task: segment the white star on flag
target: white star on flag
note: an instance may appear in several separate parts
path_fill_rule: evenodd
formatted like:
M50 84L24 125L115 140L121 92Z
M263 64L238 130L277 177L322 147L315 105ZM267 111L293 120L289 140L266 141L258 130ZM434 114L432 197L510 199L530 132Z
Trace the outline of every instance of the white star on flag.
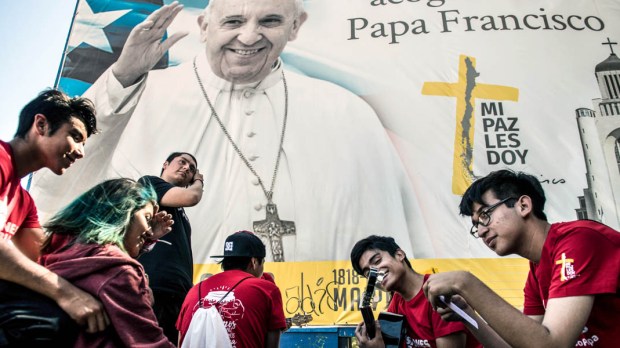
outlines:
M86 0L81 0L79 3L75 23L69 38L68 47L69 52L78 47L81 43L85 43L94 47L110 53L113 52L109 42L102 29L132 10L129 9L95 13L92 10Z

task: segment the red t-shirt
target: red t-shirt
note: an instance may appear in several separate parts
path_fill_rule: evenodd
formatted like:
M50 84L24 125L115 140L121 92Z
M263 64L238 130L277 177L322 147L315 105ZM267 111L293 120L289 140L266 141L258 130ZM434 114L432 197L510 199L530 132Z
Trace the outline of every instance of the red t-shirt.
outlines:
M286 326L280 290L274 283L264 279L257 278L248 273L238 270L230 270L212 276L196 285L188 293L182 306L176 325L182 341L186 334L195 311L199 308L198 287L200 286L200 293L204 300L204 307L208 308L219 301L229 290L243 278L250 277L244 280L226 296L226 300L218 305L218 309L228 331L233 347L254 347L261 348L265 346L265 339L268 331L283 330Z
M11 239L15 234L19 228L39 228L40 226L36 208L32 199L28 192L21 187L21 179L15 175L13 157L13 152L9 144L0 140L0 238L5 239Z
M389 312L404 315L407 323L407 333L404 341L401 347L437 347L436 343L436 339L441 337L460 332L464 332L467 336L467 341L466 348L482 347L479 343L469 332L463 323L459 322L447 322L441 319L441 317L432 307L430 303L426 298L421 289L410 301L405 301L400 294L394 293L393 297L387 310ZM424 275L424 282L428 280L429 274Z
M575 346L598 347L617 347L620 342L620 330L618 324L620 309L620 281L620 233L602 224L587 220L581 220L570 222L552 224L544 244L539 264L530 262L530 270L524 290L524 314L529 315L543 315L549 298L556 298L587 295L596 295L591 313L584 329Z

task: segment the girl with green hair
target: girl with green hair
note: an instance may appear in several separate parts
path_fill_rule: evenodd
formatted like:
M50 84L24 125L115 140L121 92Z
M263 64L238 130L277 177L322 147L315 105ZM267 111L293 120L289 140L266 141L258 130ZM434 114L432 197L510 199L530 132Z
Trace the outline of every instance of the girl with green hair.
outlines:
M136 258L154 246L156 240L170 231L173 222L170 215L163 211L158 212L155 193L152 187L143 185L131 179L111 179L98 184L80 196L50 219L44 226L47 233L39 263L99 299L104 306L110 325L103 331L96 333L87 333L84 327L79 333L74 347L115 346L175 347L166 338L158 324L152 309L152 297L144 270ZM103 326L108 323L98 323Z

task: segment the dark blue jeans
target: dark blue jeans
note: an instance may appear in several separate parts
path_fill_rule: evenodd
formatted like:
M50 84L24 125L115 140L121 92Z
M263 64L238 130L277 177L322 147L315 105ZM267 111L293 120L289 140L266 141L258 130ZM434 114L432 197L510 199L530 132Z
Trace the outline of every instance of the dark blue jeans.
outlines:
M79 331L78 325L52 300L38 293L19 285L0 279L0 347L72 347Z

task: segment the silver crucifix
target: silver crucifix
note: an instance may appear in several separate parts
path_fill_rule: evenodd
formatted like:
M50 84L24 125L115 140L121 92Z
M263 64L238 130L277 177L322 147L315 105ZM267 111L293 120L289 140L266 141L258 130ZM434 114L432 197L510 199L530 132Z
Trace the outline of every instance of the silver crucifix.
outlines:
M287 235L294 235L296 231L295 225L293 221L286 221L280 220L277 211L276 205L272 203L268 203L266 206L266 220L256 221L253 224L254 232L261 237L267 237L269 240L274 262L284 262L284 256L282 244L282 236Z

